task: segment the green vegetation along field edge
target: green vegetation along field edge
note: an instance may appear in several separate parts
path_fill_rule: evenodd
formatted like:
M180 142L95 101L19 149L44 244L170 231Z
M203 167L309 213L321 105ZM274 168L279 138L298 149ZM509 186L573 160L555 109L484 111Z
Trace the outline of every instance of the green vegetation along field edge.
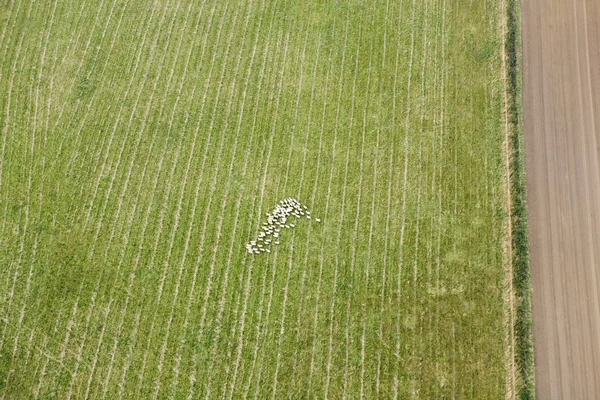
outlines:
M517 394L519 399L535 399L533 338L531 304L531 285L530 272L526 194L523 145L522 112L521 52L520 5L519 0L506 0L506 12L507 28L505 45L508 66L506 88L508 95L509 143L512 151L509 162L511 206L510 213L512 231L510 236L512 243L513 286L516 303L515 335L516 339L516 365L520 383Z

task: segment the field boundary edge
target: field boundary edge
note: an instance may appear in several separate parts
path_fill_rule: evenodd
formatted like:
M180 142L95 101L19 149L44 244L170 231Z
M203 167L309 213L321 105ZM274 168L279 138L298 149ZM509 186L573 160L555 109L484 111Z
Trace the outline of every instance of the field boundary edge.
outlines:
M530 274L526 185L522 116L522 49L520 0L501 0L505 3L503 12L504 24L503 41L504 51L503 64L506 68L504 80L504 89L506 93L506 109L507 129L506 136L508 189L510 198L507 207L507 213L509 229L507 233L510 244L510 269L512 273L512 292L515 316L513 321L515 366L518 380L515 397L524 400L535 399L534 359L531 294L531 278Z

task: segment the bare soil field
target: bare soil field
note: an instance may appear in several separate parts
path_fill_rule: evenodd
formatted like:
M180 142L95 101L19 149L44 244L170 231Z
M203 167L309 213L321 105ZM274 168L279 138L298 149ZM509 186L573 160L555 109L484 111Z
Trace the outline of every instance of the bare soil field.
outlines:
M533 294L533 312L537 398L542 399L591 399L600 397L600 308L599 295L600 273L600 162L599 158L600 120L600 2L588 0L572 1L545 0L533 2L522 1L523 33L523 98L529 225Z

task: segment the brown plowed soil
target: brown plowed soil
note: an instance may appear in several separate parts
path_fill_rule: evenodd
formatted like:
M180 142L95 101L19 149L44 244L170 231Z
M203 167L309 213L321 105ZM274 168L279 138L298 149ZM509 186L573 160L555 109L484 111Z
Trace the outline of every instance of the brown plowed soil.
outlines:
M523 64L524 124L533 296L533 312L537 393L539 399L600 399L600 124L600 0L522 0L523 33Z

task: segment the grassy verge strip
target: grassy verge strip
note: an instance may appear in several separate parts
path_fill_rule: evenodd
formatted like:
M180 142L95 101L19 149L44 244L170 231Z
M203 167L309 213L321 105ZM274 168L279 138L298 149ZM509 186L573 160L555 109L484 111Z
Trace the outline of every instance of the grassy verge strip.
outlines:
M520 384L518 388L517 396L521 399L535 399L533 340L531 304L531 286L529 260L528 230L522 125L522 107L521 100L522 88L520 76L521 70L521 44L520 9L519 0L506 0L507 4L506 10L507 28L505 41L507 62L507 75L506 88L508 96L509 142L511 153L509 163L511 204L510 214L512 231L511 236L513 275L513 284L515 300L516 316L514 323L516 362Z

